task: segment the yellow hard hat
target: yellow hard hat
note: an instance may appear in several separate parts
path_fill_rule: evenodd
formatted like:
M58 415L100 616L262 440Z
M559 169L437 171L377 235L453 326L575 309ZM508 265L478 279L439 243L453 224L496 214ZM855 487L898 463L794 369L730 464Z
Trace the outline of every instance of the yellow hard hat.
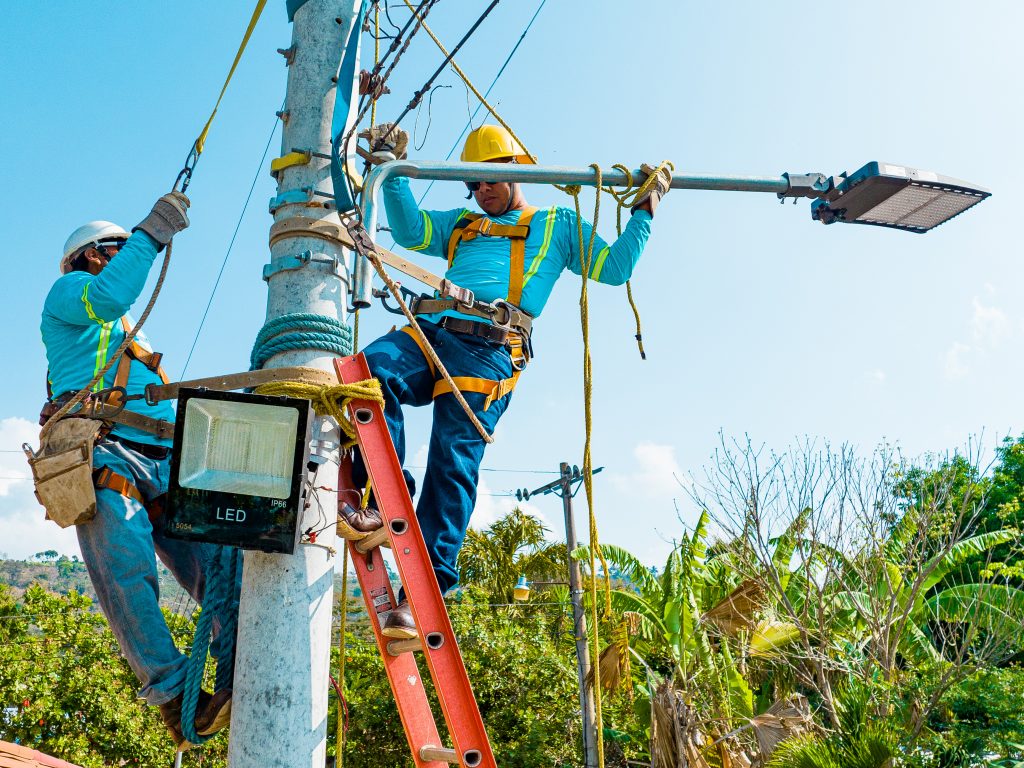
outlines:
M471 131L466 140L461 156L462 162L485 162L498 159L514 159L517 163L528 164L535 164L534 160L514 138L508 130L498 125L484 125Z

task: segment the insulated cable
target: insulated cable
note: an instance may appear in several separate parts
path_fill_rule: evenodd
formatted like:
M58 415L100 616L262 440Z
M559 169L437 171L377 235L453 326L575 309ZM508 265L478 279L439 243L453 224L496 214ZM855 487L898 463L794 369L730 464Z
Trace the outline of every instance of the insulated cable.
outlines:
M184 380L191 359L202 331L213 301L226 267L227 262L231 253L252 196L280 121L275 115L274 124L264 150L258 167L247 195L218 273L208 301L204 311L188 354L181 373L177 379Z

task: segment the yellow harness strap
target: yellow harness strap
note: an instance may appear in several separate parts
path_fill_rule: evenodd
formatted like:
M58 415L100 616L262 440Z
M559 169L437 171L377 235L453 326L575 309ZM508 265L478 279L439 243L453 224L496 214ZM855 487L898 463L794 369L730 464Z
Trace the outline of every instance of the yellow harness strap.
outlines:
M413 339L423 355L430 369L432 377L435 379L437 378L437 373L432 359L424 346L424 342L418 334L409 325L401 327L400 331L405 333Z
M482 214L466 212L456 223L455 227L448 240L446 251L448 266L449 269L453 265L457 248L461 240L462 233L464 229L482 218Z
M522 370L516 370L510 378L500 381L471 377L452 377L458 389L463 392L474 392L487 395L484 405L485 412L494 401L513 391ZM429 355L425 349L423 341L410 326L405 326L398 330L410 336L416 343L427 362L432 375L436 380L437 376L435 367ZM522 357L522 341L516 333L509 337L513 348L512 356L513 362ZM440 395L449 393L453 390L446 380L436 381L433 391L432 398L436 398Z
M458 389L462 392L473 392L487 395L484 405L485 412L494 401L498 400L513 391L522 371L515 371L510 378L498 381L472 377L452 377ZM433 398L452 392L452 388L446 380L436 382L433 391Z
M449 268L453 265L458 247L462 242L472 240L479 236L502 237L510 239L510 270L509 285L506 301L518 305L521 299L525 268L525 243L530 231L530 222L538 209L529 207L522 209L518 222L513 225L496 224L490 219L474 213L465 214L460 220L449 239L447 249L448 264ZM468 224L461 224L468 219Z

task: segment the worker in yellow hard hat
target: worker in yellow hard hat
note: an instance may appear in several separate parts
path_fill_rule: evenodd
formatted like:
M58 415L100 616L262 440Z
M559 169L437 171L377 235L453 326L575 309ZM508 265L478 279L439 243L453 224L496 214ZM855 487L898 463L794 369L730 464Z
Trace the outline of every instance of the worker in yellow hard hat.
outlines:
M413 304L422 330L485 429L491 434L510 402L514 386L532 354L532 329L560 275L566 270L582 275L578 242L580 225L586 245L592 233L592 226L567 207L534 208L528 205L519 183L471 181L466 184L482 214L462 208L444 211L420 210L405 177L391 177L382 187L387 216L395 242L412 251L447 260L446 280L475 294L477 304L470 307L447 296L424 297ZM416 512L442 594L458 583L457 557L476 501L479 468L486 444L432 364L415 333L405 327L381 337L364 350L371 372L382 384L388 426L400 460L406 458L402 405L424 406L433 402L434 414L425 477ZM621 236L611 245L596 235L588 278L616 286L629 279L648 239L654 210L671 183L670 170L662 167L648 192L637 201ZM470 132L460 158L467 163L532 163L536 162L504 126L485 125ZM382 525L380 514L372 506L360 509L358 499L343 499L339 506L339 533L357 539ZM372 148L403 156L409 139L404 130L383 123L365 134ZM408 604L403 600L388 616L382 629L386 636L400 638L417 634ZM361 485L367 477L360 461L354 465L354 480ZM411 476L405 472L411 493L416 491Z

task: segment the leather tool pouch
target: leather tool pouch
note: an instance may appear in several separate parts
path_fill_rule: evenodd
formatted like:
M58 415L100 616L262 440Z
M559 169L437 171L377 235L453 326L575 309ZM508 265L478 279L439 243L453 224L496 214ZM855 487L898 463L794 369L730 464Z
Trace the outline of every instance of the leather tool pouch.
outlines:
M88 522L96 515L96 495L93 480L93 446L105 424L100 420L76 417L62 419L51 428L43 440L39 451L29 462L33 475L36 497L46 510L46 518L63 528Z

